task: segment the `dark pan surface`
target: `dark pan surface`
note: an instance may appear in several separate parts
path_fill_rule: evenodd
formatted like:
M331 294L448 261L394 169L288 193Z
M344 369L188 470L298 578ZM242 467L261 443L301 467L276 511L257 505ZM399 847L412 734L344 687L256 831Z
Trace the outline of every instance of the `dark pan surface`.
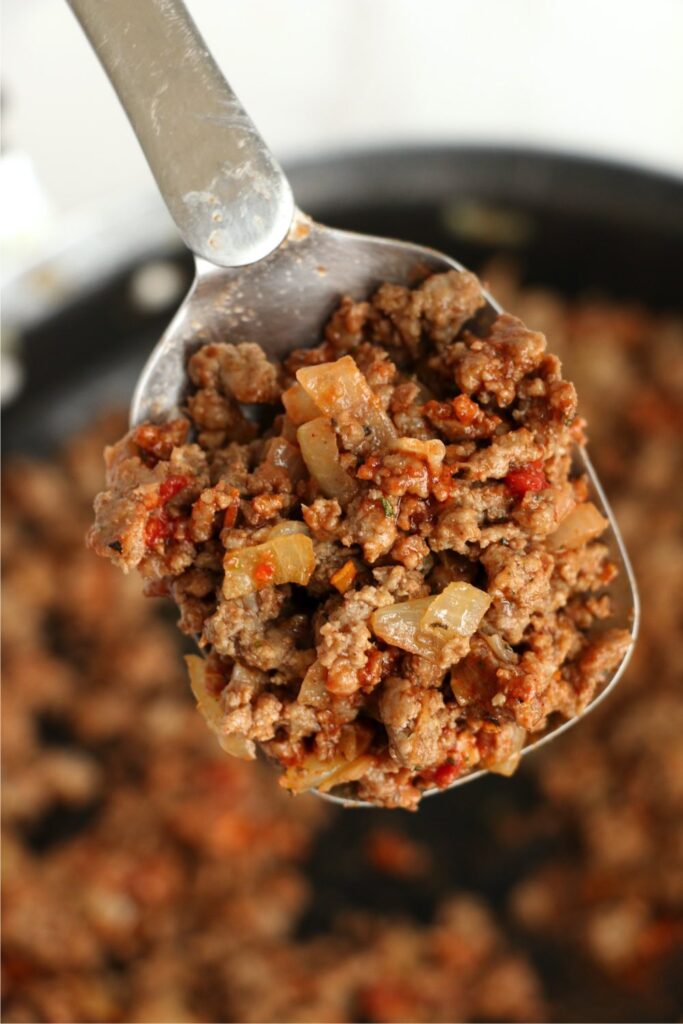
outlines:
M294 167L291 174L300 205L319 220L345 228L408 239L444 250L476 269L495 253L508 252L520 263L525 283L541 283L571 294L589 289L673 309L680 305L680 269L683 264L683 188L680 183L641 171L557 156L485 148L364 154ZM338 911L353 907L429 918L437 900L448 890L465 889L484 894L494 906L502 907L510 888L553 852L571 852L576 839L560 826L540 840L500 853L492 825L508 812L532 813L538 799L533 779L523 772L511 780L489 778L425 802L418 814L381 811L340 812L320 838L311 860L316 897L300 926L304 935L324 928ZM27 388L4 416L3 444L7 451L48 452L60 437L86 423L103 404L126 401L137 372L172 311L165 309L151 317L138 313L129 299L132 267L77 304L30 332L25 339ZM548 993L569 1020L635 1020L630 999L598 979L581 958L560 958L549 942L534 948L528 937L520 937L544 975ZM434 850L435 873L418 881L399 881L369 870L362 853L364 835L379 823L392 823ZM184 253L163 254L177 262L190 282L191 262ZM638 1007L638 1020L657 1020L656 1008ZM482 207L489 211L482 230Z

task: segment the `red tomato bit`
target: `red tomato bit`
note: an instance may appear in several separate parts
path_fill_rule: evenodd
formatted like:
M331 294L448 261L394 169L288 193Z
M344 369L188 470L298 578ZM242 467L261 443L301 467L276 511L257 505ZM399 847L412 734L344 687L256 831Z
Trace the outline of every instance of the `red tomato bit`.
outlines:
M223 527L230 530L235 525L239 509L239 498L226 508L224 515Z
M154 547L160 542L166 541L170 536L173 524L163 512L159 515L151 516L147 521L145 525L145 542L148 547Z
M470 425L477 416L480 411L479 406L470 398L466 394L461 394L454 399L452 403L457 419L464 425Z
M366 459L364 463L359 467L356 474L359 480L372 480L375 474L380 467L382 461L380 456L376 453L371 453Z
M461 760L455 756L453 762L444 763L433 769L421 773L421 777L424 784L428 786L434 786L441 789L449 786L462 774L462 767Z
M271 559L265 558L261 563L257 565L253 572L253 579L256 584L263 586L268 584L275 574L275 568Z
M543 460L537 460L522 467L510 470L505 479L506 486L515 496L522 497L528 492L537 492L545 489L550 486L543 470Z
M162 505L166 504L189 484L189 477L182 475L171 475L162 483L159 489L159 498Z

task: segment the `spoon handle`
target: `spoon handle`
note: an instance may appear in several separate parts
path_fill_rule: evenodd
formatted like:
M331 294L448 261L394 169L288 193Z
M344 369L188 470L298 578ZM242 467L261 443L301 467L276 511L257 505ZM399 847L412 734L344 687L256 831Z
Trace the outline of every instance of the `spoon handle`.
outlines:
M286 177L220 71L181 0L67 0L97 54L129 118L164 199L185 243L195 254L221 267L239 267L262 259L279 246L288 231L294 211L293 198Z

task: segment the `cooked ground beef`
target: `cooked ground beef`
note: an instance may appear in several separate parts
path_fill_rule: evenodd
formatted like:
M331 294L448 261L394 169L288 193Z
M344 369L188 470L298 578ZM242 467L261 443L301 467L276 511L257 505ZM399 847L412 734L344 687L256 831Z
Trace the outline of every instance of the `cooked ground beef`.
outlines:
M122 415L72 439L60 461L9 460L3 471L3 1020L9 1022L218 1022L458 1020L496 1019L521 1022L544 1019L544 1004L536 976L479 897L455 891L443 896L432 923L410 922L403 907L394 918L348 911L307 939L298 935L302 914L317 905L312 876L318 838L335 811L311 796L292 801L273 783L271 770L224 756L205 727L183 682L178 631L160 617L160 602L146 601L135 582L83 550L83 539L101 477L101 447L123 431ZM385 831L367 851L381 869L408 880L430 864L426 849ZM268 711L250 699L260 682L259 671L244 671L228 713L248 715L267 729ZM182 584L184 593L201 602L207 594L204 570L194 568Z
M527 737L545 730L552 716L578 715L622 659L631 641L628 631L600 626L611 614L608 586L616 572L601 537L607 524L589 500L587 480L572 470L572 455L584 438L573 385L562 378L560 359L547 352L545 337L506 313L485 324L478 315L485 302L477 278L469 272L435 275L413 290L386 284L367 302L341 301L316 348L294 351L281 365L270 362L256 344L205 344L189 360L190 393L185 414L171 423L139 425L106 452L107 490L99 495L89 545L126 571L138 569L152 595L169 594L181 610L180 629L196 636L206 658L189 659L193 688L208 723L228 752L249 759L259 747L283 768L281 784L296 793L312 788L342 792L376 804L414 809L426 789L446 786L477 767L511 775ZM246 417L244 402L262 406L261 427Z
M306 796L289 802L261 766L223 757L193 707L180 673L180 639L159 601L144 601L135 581L83 552L82 539L101 480L101 449L124 430L123 416L72 438L62 458L43 462L5 458L3 509L3 1020L10 1021L341 1021L548 1020L552 1021L677 1020L681 1009L680 968L683 946L683 801L680 583L683 557L678 509L683 499L680 398L683 388L683 320L621 303L564 299L545 290L520 289L508 267L488 268L492 289L508 308L547 331L578 385L598 465L634 559L643 601L641 635L633 661L614 695L577 727L528 759L516 779L457 789L412 816L381 810L352 817ZM329 921L320 908L364 905L369 892L397 918L382 918L368 906L362 918ZM199 572L186 586L202 598Z
M544 289L521 288L515 273L504 262L488 268L492 290L506 305L549 332L578 385L581 412L589 421L595 461L632 555L642 600L642 626L633 659L613 698L590 714L583 726L553 743L529 762L541 791L535 815L502 816L500 841L507 846L546 844L550 850L560 834L564 842L538 866L524 871L510 893L510 911L527 935L550 945L560 943L568 960L582 959L613 986L602 1018L677 1019L683 1004L680 965L683 960L683 703L680 662L683 640L680 588L683 577L683 551L680 510L683 505L683 322L680 314L654 314L637 305L594 299L570 302ZM591 1007L576 1010L587 1018L599 1000L595 995Z

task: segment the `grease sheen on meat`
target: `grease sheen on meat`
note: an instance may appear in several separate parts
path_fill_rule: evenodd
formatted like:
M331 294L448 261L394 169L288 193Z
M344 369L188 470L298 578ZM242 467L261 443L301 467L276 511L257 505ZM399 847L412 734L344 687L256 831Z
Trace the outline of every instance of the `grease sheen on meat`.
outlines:
M572 472L572 453L584 440L574 392L542 335L505 313L484 328L477 320L484 300L475 275L453 272L433 276L412 290L385 283L368 302L341 301L316 348L293 351L280 366L253 344L225 342L202 346L188 361L191 389L185 414L169 424L138 426L106 452L107 490L98 497L90 545L127 571L137 567L152 595L168 594L180 607L180 628L198 637L206 658L190 658L191 681L201 709L227 753L252 759L258 746L283 768L281 783L292 791L337 789L380 805L416 808L423 790L446 785L477 767L511 774L527 737L545 728L550 715L575 716L627 652L629 633L610 627L609 585L616 572L600 536L607 524L588 500L587 481ZM263 406L261 428L245 415L246 403Z

